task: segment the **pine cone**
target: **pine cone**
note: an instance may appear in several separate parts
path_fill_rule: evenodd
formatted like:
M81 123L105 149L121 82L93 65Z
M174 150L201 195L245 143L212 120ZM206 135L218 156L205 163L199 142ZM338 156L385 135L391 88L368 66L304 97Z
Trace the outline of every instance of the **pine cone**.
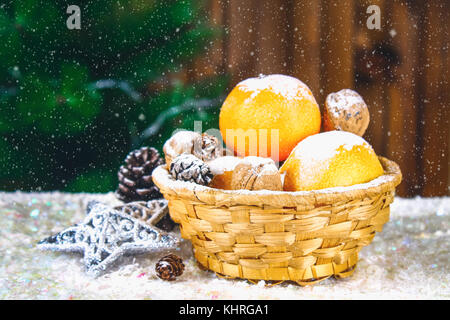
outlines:
M158 277L164 280L171 281L175 280L176 277L181 276L184 271L185 266L181 258L174 254L170 254L163 257L156 263L155 270Z
M143 148L130 152L125 159L125 165L121 166L118 173L119 185L116 194L119 199L125 202L140 201L146 201L154 199L162 198L162 195L152 181L152 171L158 166L163 164L163 160L156 149L151 147L143 147Z
M194 143L194 147L193 154L203 161L210 161L222 155L223 151L222 145L220 144L218 139L214 136L204 133L195 139Z
M184 181L188 181L203 185L207 185L211 182L213 175L210 170L209 166L201 160L195 156L190 154L182 154L173 160L170 166L170 172L173 177L178 180Z

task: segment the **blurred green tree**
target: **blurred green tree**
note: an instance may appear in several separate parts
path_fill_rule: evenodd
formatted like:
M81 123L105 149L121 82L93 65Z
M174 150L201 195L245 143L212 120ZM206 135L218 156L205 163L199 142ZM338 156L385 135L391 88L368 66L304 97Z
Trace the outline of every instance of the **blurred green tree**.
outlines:
M217 127L218 99L226 86L227 78L219 75L193 84L178 80L176 76L193 59L206 51L213 39L221 36L221 31L208 24L203 1L137 0L130 1L94 0L76 2L81 10L81 29L69 30L66 25L68 2L55 0L17 0L0 4L0 135L0 190L64 190L76 192L104 192L116 189L118 168L128 152L143 145L153 145L161 151L162 144L176 128L193 128L193 119L202 120L205 130L209 127ZM212 102L199 107L194 102L201 99ZM160 123L156 127L151 125L157 118ZM168 116L161 120L161 113Z

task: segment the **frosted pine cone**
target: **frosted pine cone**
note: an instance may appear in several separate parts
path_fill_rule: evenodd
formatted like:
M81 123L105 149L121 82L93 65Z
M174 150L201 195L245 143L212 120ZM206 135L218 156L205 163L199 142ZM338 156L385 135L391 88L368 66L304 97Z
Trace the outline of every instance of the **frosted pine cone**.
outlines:
M159 260L156 264L155 269L157 276L162 279L170 281L175 280L176 277L181 276L184 271L185 266L181 258L174 254L170 254L165 256Z
M118 173L119 185L116 194L119 199L125 202L140 201L146 201L154 199L162 198L162 195L159 191L158 187L154 185L151 175L154 169L159 165L163 164L163 160L156 149L151 147L143 147L143 148L130 152L125 159L125 165L121 166Z
M209 161L223 155L223 150L222 146L219 141L216 137L205 133L204 132L201 136L197 137L194 141L194 147L193 154L203 161Z
M170 166L170 172L173 177L177 180L193 182L199 184L204 185L208 185L211 181L213 176L208 165L199 159L195 156L190 154L182 154L173 160Z

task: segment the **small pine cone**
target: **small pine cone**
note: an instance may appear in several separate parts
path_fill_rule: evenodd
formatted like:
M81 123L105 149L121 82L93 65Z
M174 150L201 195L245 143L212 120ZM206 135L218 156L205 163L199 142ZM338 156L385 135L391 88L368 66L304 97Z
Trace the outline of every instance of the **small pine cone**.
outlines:
M125 159L125 165L121 166L118 173L119 185L116 194L119 199L125 202L140 201L146 201L154 199L162 198L162 195L154 184L151 176L154 169L158 166L163 164L163 160L156 149L151 147L143 147L143 148L130 152Z
M210 161L220 156L222 156L223 152L223 148L218 139L214 136L204 133L195 139L194 144L193 154L203 161Z
M213 175L210 170L209 166L201 160L195 156L190 154L182 154L173 160L170 166L170 172L173 177L177 180L193 182L199 184L203 185L207 185L211 182Z
M155 270L158 277L164 280L171 281L175 280L175 278L182 275L184 271L185 266L181 258L174 254L170 254L163 257L156 263Z

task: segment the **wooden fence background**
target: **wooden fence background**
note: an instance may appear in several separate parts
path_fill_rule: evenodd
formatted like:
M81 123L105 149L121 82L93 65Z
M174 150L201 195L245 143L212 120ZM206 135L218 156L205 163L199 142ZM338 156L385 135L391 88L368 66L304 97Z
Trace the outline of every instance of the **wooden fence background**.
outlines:
M449 36L450 2L446 0L425 1L389 0L315 0L311 1L279 0L209 0L207 12L215 24L224 28L225 36L217 40L206 56L192 63L187 72L190 79L218 73L231 73L230 89L240 80L260 74L282 73L297 77L309 86L322 107L326 94L345 88L355 89L363 96L370 108L371 122L365 137L373 146L376 152L396 161L400 166L405 177L397 192L401 196L438 196L449 195L450 100L449 75ZM381 10L381 30L369 30L365 24L370 14L365 11L369 5L378 5Z

